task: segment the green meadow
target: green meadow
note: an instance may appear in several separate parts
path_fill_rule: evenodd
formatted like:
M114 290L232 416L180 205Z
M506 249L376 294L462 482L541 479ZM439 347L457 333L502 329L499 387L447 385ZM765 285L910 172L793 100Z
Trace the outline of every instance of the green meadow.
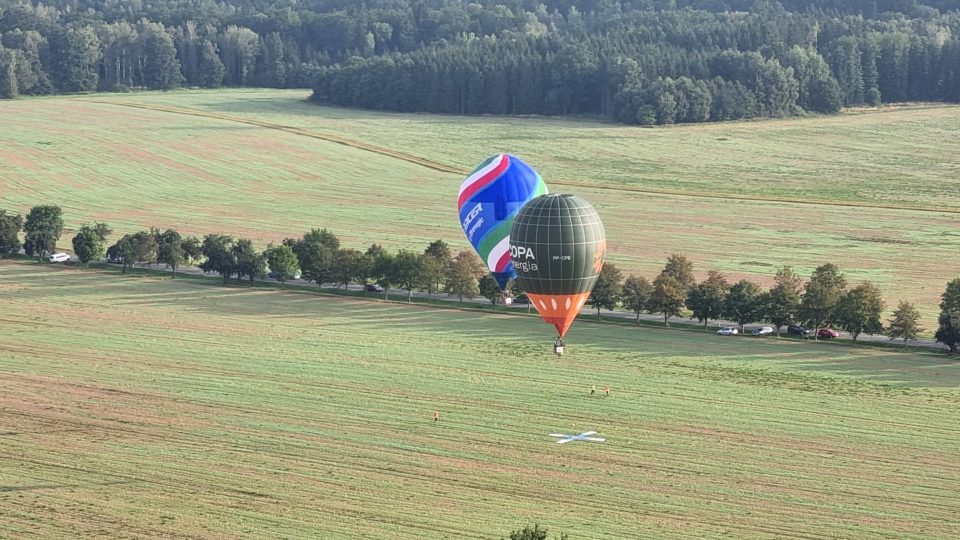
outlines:
M960 211L960 199L944 195L960 187L957 174L960 122L960 107L940 104L855 110L836 116L777 120L642 128L587 121L546 118L469 117L386 113L318 106L305 101L304 91L239 90L224 92L147 93L128 96L95 96L97 102L179 108L306 129L384 147L469 171L490 154L510 151L533 164L549 184L579 184L703 195L895 206Z
M220 287L189 280L74 269L0 260L0 537L339 538L498 538L533 521L577 538L873 538L946 538L959 536L960 365L941 354L749 337L727 338L696 332L578 321L568 335L569 353L558 359L550 353L551 330L534 316L419 306L266 288ZM597 430L608 442L556 444L548 433L577 433ZM589 394L592 386L612 388L611 396Z
M852 283L870 279L880 286L891 308L902 298L919 304L928 333L935 325L940 292L957 273L947 263L960 247L960 199L953 197L960 181L960 107L934 105L851 112L840 116L647 129L573 120L390 114L318 106L305 102L305 91L227 90L25 99L0 103L0 206L22 213L38 203L62 204L69 229L94 220L107 221L119 234L150 226L174 227L191 234L218 232L250 238L262 246L319 226L333 229L348 246L360 248L377 241L390 249L419 249L440 237L457 249L468 249L455 217L455 196L464 174L493 152L510 151L537 167L554 192L572 191L592 202L605 220L611 261L627 272L654 276L669 253L682 252L692 259L699 274L718 269L735 279L750 278L768 285L777 267L790 264L804 275L828 260L840 266ZM69 247L70 230L60 244Z

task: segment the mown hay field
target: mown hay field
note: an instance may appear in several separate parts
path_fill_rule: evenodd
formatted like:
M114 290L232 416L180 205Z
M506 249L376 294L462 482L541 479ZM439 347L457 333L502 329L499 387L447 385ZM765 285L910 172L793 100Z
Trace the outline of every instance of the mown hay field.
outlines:
M848 537L946 538L959 536L960 365L940 354L758 338L725 338L694 332L578 322L569 335L570 351L560 360L550 354L549 328L534 317L427 307L248 287L219 287L195 282L0 260L0 516L0 537L326 538L497 538L532 521L573 538L799 538ZM556 445L549 432L576 433L599 430L608 442ZM590 385L612 387L611 396L589 394Z
M531 118L513 119L390 114L324 107L305 103L305 91L228 90L29 99L0 103L0 206L22 212L39 203L62 204L69 228L94 220L107 221L120 233L147 226L172 227L195 234L218 232L253 238L260 246L317 227L329 227L355 248L378 242L389 248L419 249L440 237L459 249L467 248L454 214L454 198L463 173L495 151L511 151L537 167L553 190L575 192L595 204L606 224L611 261L626 271L653 277L669 253L682 252L692 259L700 276L712 269L769 283L777 267L791 264L804 275L828 260L839 265L853 283L869 279L880 285L891 307L901 298L919 303L928 332L935 326L940 292L957 273L948 263L960 247L960 199L953 197L960 181L960 107L922 106L859 112L832 117L646 129L589 122Z
M960 139L960 106L937 104L852 110L838 116L642 128L587 121L550 118L470 117L418 114L397 114L318 106L305 101L304 91L233 90L224 92L147 93L134 95L93 97L98 102L183 109L231 118L253 119L359 141L407 153L448 166L471 170L487 155L505 151L527 158L550 184L577 184L722 196L913 207L960 211L960 200L946 195L960 188Z

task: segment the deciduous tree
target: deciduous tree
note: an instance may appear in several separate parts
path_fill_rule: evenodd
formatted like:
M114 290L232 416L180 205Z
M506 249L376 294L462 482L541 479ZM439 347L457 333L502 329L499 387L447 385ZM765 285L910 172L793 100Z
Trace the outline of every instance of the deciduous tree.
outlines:
M344 291L348 290L349 284L357 280L362 272L362 267L366 261L365 255L356 249L342 248L336 251L334 255L334 260L331 275L331 279L344 286Z
M4 49L0 43L0 99L12 99L18 97L20 93L17 74L18 62L18 51L10 49Z
M587 303L596 308L598 320L600 319L600 314L602 307L612 311L619 303L622 297L623 291L623 276L621 271L612 263L606 263L602 268Z
M936 341L945 345L949 348L950 353L956 353L960 342L960 312L954 311L942 311L938 319L938 328L935 334Z
M18 254L22 245L19 238L19 233L23 226L23 217L18 214L7 213L5 210L0 210L0 254L8 253L11 254Z
M815 269L810 280L806 285L798 311L798 317L805 322L813 326L816 336L820 328L830 323L834 320L836 306L846 287L846 280L835 264L827 263Z
M442 290L448 269L452 259L450 250L446 243L441 240L436 240L427 247L424 253L423 266L423 270L428 299L432 297L432 293Z
M285 239L284 243L289 244L297 255L304 279L316 282L319 288L331 279L331 273L334 255L340 246L339 238L331 231L327 229L313 229L298 240Z
M119 259L122 264L122 273L126 273L127 266L130 264L132 251L131 235L127 234L122 237L113 245L106 250L106 255L109 262L115 262Z
M274 273L277 280L281 283L281 287L285 287L285 282L293 278L299 269L299 263L297 258L290 246L281 244L276 246L271 245L264 251L270 271Z
M198 262L203 258L202 249L202 242L196 236L189 236L181 239L181 248L185 262L190 263L194 263Z
M50 205L34 206L27 215L24 224L25 241L24 246L27 255L36 255L41 262L45 253L51 253L55 251L57 242L62 234L63 226L62 212L60 206Z
M770 289L764 298L764 319L774 324L779 338L781 327L792 323L797 317L797 312L800 304L802 285L802 279L788 266L784 266L776 274L774 287Z
M367 251L368 256L373 257L372 276L384 290L384 299L388 299L390 288L395 284L394 279L396 274L395 269L395 256L374 243Z
M686 289L673 275L663 272L653 281L653 290L647 305L647 310L653 313L663 314L665 327L668 323L669 318L680 315L686 299Z
M723 316L738 323L742 334L745 324L757 321L762 315L763 307L761 303L761 289L757 284L747 280L742 280L731 287L724 301Z
M878 288L868 280L851 289L843 294L838 302L836 313L836 321L841 328L849 332L855 343L861 332L870 335L882 332L883 326L881 318L882 312L885 306Z
M893 313L886 331L888 336L891 340L896 339L903 339L904 342L917 339L919 333L924 330L919 326L920 314L919 310L911 303L906 301L901 301Z
M941 301L940 305L941 311L938 321L938 328L935 334L935 339L939 342L949 347L951 353L956 353L960 343L960 278L955 278L948 283L944 292L941 297Z
M254 74L256 57L259 51L259 35L249 28L230 25L223 32L219 41L220 56L226 69L226 81L228 85L245 85L250 82Z
M692 312L692 317L703 323L706 329L709 319L717 319L722 317L724 302L730 286L723 274L711 270L705 280L690 289L687 296L686 305Z
M206 88L215 88L220 87L223 81L225 73L225 67L216 50L216 46L209 40L204 39L200 41L199 50L199 58L198 63L199 75L198 82L199 86Z
M236 262L236 270L238 281L243 279L244 276L248 277L250 282L254 282L258 278L263 278L266 274L266 259L264 255L256 251L250 239L238 239L232 247L232 251Z
M513 531L510 533L509 540L548 540L548 529L544 528L540 528L536 523L533 527L527 526L520 530ZM568 540L569 536L564 533L560 533L556 540Z
M424 283L423 261L424 255L405 250L400 250L395 257L393 269L394 273L392 281L399 287L407 290L408 294L407 301L412 302L412 292Z
M183 248L183 240L180 234L176 230L168 229L158 236L157 257L157 262L166 265L171 269L173 278L175 278L178 269L181 265L186 257Z
M90 260L98 259L104 255L106 239L111 232L105 224L98 223L93 226L85 225L80 228L72 240L73 249L75 254L83 265L87 266Z
M693 272L693 264L684 254L671 254L668 258L662 273L673 277L678 284L683 288L684 293L695 285L695 278Z
M941 302L939 306L942 311L955 311L960 312L960 278L956 278L947 283L945 290L941 297Z
M490 300L492 305L495 307L498 301L502 296L502 292L495 278L489 273L487 273L479 280L478 287L480 295Z
M97 89L99 80L98 65L102 54L98 37L92 27L87 25L74 25L60 29L52 35L50 40L51 56L53 60L53 78L59 91L64 92L73 92L92 91Z
M237 272L237 261L233 249L235 243L232 237L220 234L210 234L205 236L202 245L202 250L205 260L199 267L206 273L211 272L215 272L221 275L225 285L230 276Z
M623 288L623 306L636 313L636 322L639 323L641 312L647 309L653 290L653 285L644 277L631 275L625 280Z
M158 246L156 239L156 235L148 231L139 231L130 236L130 248L131 246L130 259L130 263L142 263L151 264L157 261Z
M171 35L165 31L163 25L151 25L150 29L145 32L144 51L144 81L147 88L167 90L179 87L182 79L179 62L176 56L176 51Z
M479 294L478 280L487 272L483 263L473 252L461 251L453 260L448 271L446 286L447 292L458 296L461 304L464 296L475 296Z

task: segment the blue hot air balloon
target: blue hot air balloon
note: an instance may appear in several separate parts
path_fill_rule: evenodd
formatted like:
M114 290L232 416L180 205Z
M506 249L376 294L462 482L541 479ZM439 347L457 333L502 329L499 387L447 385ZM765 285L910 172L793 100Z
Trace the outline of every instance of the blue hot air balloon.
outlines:
M468 239L485 263L502 290L506 289L508 281L516 276L510 257L509 236L514 219L520 208L530 200L547 193L547 187L537 172L517 157L507 154L498 154L489 158L474 170L461 185L458 200L460 223Z

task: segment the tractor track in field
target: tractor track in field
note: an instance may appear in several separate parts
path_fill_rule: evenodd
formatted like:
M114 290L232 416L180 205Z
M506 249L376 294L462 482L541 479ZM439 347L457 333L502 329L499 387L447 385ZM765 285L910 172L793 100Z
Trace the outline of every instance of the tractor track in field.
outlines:
M909 423L881 418L869 417L825 411L814 411L782 404L756 404L746 401L678 394L661 394L667 398L681 396L683 400L701 403L705 406L713 406L722 405L751 410L761 413L771 411L784 414L779 424L790 425L794 416L803 415L808 418L821 420L825 423L831 422L861 424L867 423L878 428L887 427L898 429L923 429L926 433L940 435L947 437L960 437L960 430L942 425ZM326 380L316 386L371 397L382 397L385 392L381 389L368 389L332 380ZM179 370L203 377L232 375L244 378L252 375L207 367L185 365L177 366ZM473 370L472 372L480 376L505 380L529 381L531 377L526 377L493 371ZM495 408L502 412L521 412L526 410L523 404L510 405L505 403L486 403L486 407ZM183 338L172 335L171 340L182 342L186 346L193 346L199 343L213 344L218 342ZM74 348L72 352L75 358L96 360L98 355L91 353L87 357L84 350ZM257 374L259 380L271 380L279 384L287 382L286 377ZM34 351L25 346L20 347L11 344L6 348L26 354ZM537 383L543 385L551 384L554 380L548 372L542 378L536 379ZM115 332L115 335L135 337L134 333ZM67 328L69 325L53 325L46 321L47 328L56 327ZM411 364L431 365L428 362L420 362L410 359ZM428 401L429 395L417 396L420 400ZM19 323L15 320L6 319L10 323ZM4 318L0 316L0 322L5 322ZM889 463L900 463L894 459ZM578 418L574 414L570 419ZM209 406L215 402L205 403ZM450 370L458 371L457 367Z
M59 419L63 423L81 427L80 431L100 431L105 434L122 432L147 440L165 443L174 443L201 451L208 451L212 448L231 451L240 449L225 443L213 444L204 437L180 430L159 434L145 426L118 426L111 423L97 425L82 421ZM450 480L443 474L426 474L422 471L404 469L396 463L379 464L371 461L372 457L343 459L315 458L306 461L313 468L328 467L360 473L374 472L380 475L410 480L421 480L442 485ZM611 511L629 514L641 513L709 527L722 515L722 510L714 510L712 515L691 515L683 510L682 504L662 502L651 508L639 508L635 505L606 501L579 502L580 506L597 511ZM183 488L182 481L132 474L128 471L135 469L135 462L118 461L132 467L118 472L97 471L83 466L65 465L34 457L12 455L6 456L0 453L0 457L24 463L73 471L82 471L115 478L114 482L139 484L167 488L172 492ZM517 499L548 500L559 504L568 503L569 499L524 487L505 485L492 485L476 480L461 480L461 486L480 493L494 492ZM821 537L812 531L799 531L764 523L728 523L724 527L746 534L765 533L778 537L810 540ZM337 511L353 515L358 518L372 519L385 524L400 524L389 517L352 508L341 508ZM215 484L220 478L215 471L192 471L191 479ZM425 524L401 523L404 527L421 529L433 532L450 533L454 530ZM291 459L302 457L297 448L284 449L269 449L270 454ZM240 491L227 487L219 495L227 497L242 496L262 496L269 499L273 496ZM338 456L353 455L345 450L356 450L354 442L333 443L346 451ZM311 480L337 490L339 484L314 478ZM366 501L362 496L345 497L359 507ZM817 491L801 490L805 494L815 495ZM248 453L263 452L263 449L255 450L247 449ZM917 506L910 501L901 501L911 506ZM820 518L827 517L814 512Z
M370 453L359 455L368 446L356 440L329 440L325 443L338 450L325 455L303 456L302 447L323 433L304 433L305 438L292 437L282 446L276 447L268 437L261 445L246 447L220 440L212 440L207 433L174 427L158 431L155 425L140 420L122 422L116 418L69 418L58 412L45 409L34 412L11 410L8 414L28 419L42 419L54 429L35 430L37 434L55 433L67 429L77 432L87 431L98 439L124 433L137 440L188 448L199 454L214 449L227 454L269 455L300 464L311 471L326 468L350 472L360 477L369 474L441 486L453 482L443 467L427 471L406 466L403 462L379 463L376 456L392 452L393 446L388 444ZM693 514L686 511L683 501L662 501L625 504L615 500L584 501L581 506L596 513L608 512L650 516L688 526L692 525L708 529L720 523L735 535L765 535L806 540L822 537L817 531L793 529L785 525L757 522L753 518L732 522L723 520L724 505ZM224 477L217 470L195 469L187 470L177 479L166 478L153 473L137 473L137 460L117 459L114 464L123 466L108 472L98 470L92 462L69 466L39 457L26 457L22 451L10 445L6 451L0 451L0 458L43 466L114 477L115 481L154 486L170 493L223 483ZM362 509L369 499L358 493L349 492L342 495L344 505L335 509L338 514L436 534L453 534L457 531L433 524L411 522L400 516L383 514ZM471 493L497 493L508 499L531 502L547 500L557 505L569 504L570 498L522 486L488 482L471 478L457 481ZM755 502L758 506L785 518L782 522L798 516L848 525L847 520L857 520L858 526L872 523L867 516L848 516L835 509L830 512L804 504L768 506L762 500ZM902 491L894 498L886 497L882 500L912 512L919 508L935 509L938 515L949 515L950 506L931 505L928 500L918 500ZM679 474L690 471L684 464L700 464L704 457L693 452L677 459L677 467L663 467L662 471ZM357 435L371 420L356 419L359 415L347 410L342 413L346 419L340 427ZM272 498L269 493L243 492L226 485L216 496L234 500L245 500L250 496ZM650 491L670 498L687 496L675 485L664 485ZM270 420L306 420L304 416L277 410L266 411ZM218 400L173 398L173 402L191 406L218 405ZM872 502L878 500L858 493L845 482L837 495L848 495ZM816 499L817 490L796 487L789 493L806 498ZM312 482L336 491L340 484L319 478L310 478ZM365 393L363 389L341 384L334 386L344 393ZM626 456L614 462L620 467L637 466L637 462ZM406 394L380 390L375 394L399 399ZM522 441L507 445L508 450L520 451L528 447ZM189 369L198 374L222 373L218 370ZM252 439L257 431L244 427L240 432ZM90 384L64 383L67 387L90 388ZM656 475L661 468L646 466L648 474ZM413 441L419 444L434 438L428 434L426 439ZM772 486L788 481L773 479ZM235 411L242 418L245 414L244 408ZM471 532L466 536L481 538ZM888 523L875 524L890 527Z
M103 105L109 105L213 119L261 127L334 143L398 159L436 171L466 177L470 170L442 163L423 157L341 136L321 133L298 127L251 119L237 116L186 108L147 104L125 103L96 99L79 99L78 101ZM960 208L918 206L838 200L813 200L785 197L770 197L734 194L699 193L687 191L661 189L620 185L606 185L568 180L550 180L551 185L650 195L731 201L760 202L867 209L874 209L936 213L960 214Z
M641 509L634 505L606 500L602 501L579 501L578 507L590 509L596 512L609 511L635 515L639 514L664 517L705 526L715 525L723 515L722 510L713 510L711 515L694 516L684 511L682 504L661 502L653 508ZM305 464L315 467L326 467L342 471L350 471L361 474L370 473L401 479L426 481L441 486L449 482L449 478L441 474L425 474L421 471L399 469L396 464L379 465L354 459L312 459ZM559 504L566 504L570 502L567 498L528 487L519 487L506 484L492 486L477 480L461 480L458 485L477 493L496 493L516 500L549 501ZM366 502L366 497L354 494L346 494L341 491L341 503L348 502L355 504L357 508L339 508L338 512L351 514L383 523L450 534L456 531L453 527L445 529L437 525L398 523L390 517L360 510ZM803 540L812 540L821 536L811 532L794 530L763 523L728 523L723 526L746 534L762 532L782 538L793 538ZM105 473L112 477L121 479L112 483L138 484L169 489L171 492L184 491L183 479L163 479L142 477L124 472ZM90 468L64 465L38 458L12 456L8 459L37 466L65 469L72 472L79 471L104 475ZM194 448L198 451L209 451L209 445L190 438L162 437L155 434L133 431L145 439L160 442L174 442ZM218 494L225 497L261 497L272 499L270 495L241 491L227 487ZM221 478L214 473L197 471L190 476L195 480L215 485ZM335 491L340 487L336 482L311 478L315 482ZM291 458L296 458L297 452L274 452L270 454ZM132 466L136 463L120 460L115 462ZM486 538L479 534L468 534L474 538ZM100 483L80 487L96 487L104 484ZM217 449L229 449L229 445L222 445Z

